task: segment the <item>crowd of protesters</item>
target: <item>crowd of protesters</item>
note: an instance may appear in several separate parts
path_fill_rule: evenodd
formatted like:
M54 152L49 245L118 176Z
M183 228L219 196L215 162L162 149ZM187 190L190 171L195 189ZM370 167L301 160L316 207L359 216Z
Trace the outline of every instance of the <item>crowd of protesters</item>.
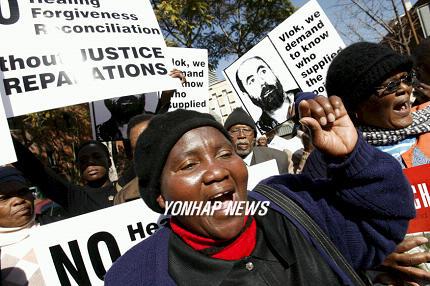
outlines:
M167 112L171 93L162 97L156 114L137 114L128 122L127 133L132 155L130 167L117 182L109 180L110 152L102 142L86 141L76 151L76 160L84 185L69 182L44 165L24 146L14 139L18 162L0 168L0 221L1 285L44 285L38 266L31 274L20 271L16 265L22 259L37 266L28 237L31 230L42 224L91 212L141 198L154 211L163 213L169 201L271 201L267 216L229 216L221 208L212 216L172 216L169 223L152 236L136 245L115 262L105 277L105 285L318 285L371 285L375 283L390 285L424 285L430 282L430 273L415 266L430 261L430 252L408 253L412 248L429 243L426 237L405 238L408 222L415 214L412 191L401 169L430 163L430 39L426 39L413 52L412 57L401 55L379 44L364 42L352 44L341 51L330 64L326 79L327 98L306 92L295 93L291 119L296 127L293 134L302 142L302 148L294 151L270 148L271 134L261 135L252 117L242 108L235 109L224 122L218 122L208 114L182 110ZM303 211L316 223L344 259L340 262L327 253L305 224L293 216L294 211L283 209L281 203L247 187L248 167L274 159L280 175L266 178L260 184L278 195L291 199L295 207ZM48 198L60 205L65 210L61 218L34 214L34 197L29 185L35 185ZM183 74L176 70L171 75L184 81Z

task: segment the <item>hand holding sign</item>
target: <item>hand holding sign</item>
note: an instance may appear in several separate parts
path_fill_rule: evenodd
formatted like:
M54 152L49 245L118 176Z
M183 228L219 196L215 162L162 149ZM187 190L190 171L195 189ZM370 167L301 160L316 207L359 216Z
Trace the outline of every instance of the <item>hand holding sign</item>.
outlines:
M181 81L181 87L176 89L169 104L169 111L172 111L176 109L189 109L208 113L208 105L207 105L209 96L208 89L208 57L207 50L203 49L175 48L169 46L168 51L171 57L172 62L175 68L169 75L173 78L179 78Z
M180 79L181 83L182 84L186 82L187 81L185 76L183 72L175 68L176 69L171 70L169 74L172 78L176 78Z
M300 123L310 129L312 138L313 145L322 152L335 157L342 157L347 155L352 152L357 142L358 138L357 132L352 122L349 117L345 108L340 98L336 96L332 96L328 98L323 96L319 96L314 99L304 100L299 104L300 118L301 116Z

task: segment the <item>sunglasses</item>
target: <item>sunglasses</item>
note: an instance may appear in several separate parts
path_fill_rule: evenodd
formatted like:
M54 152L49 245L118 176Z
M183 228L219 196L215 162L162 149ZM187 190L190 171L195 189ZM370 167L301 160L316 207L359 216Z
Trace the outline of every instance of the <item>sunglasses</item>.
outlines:
M415 72L411 71L406 75L397 80L395 80L391 81L385 85L384 86L376 87L376 94L378 97L382 97L396 92L399 88L401 83L403 83L409 86L413 86L416 80L416 77Z

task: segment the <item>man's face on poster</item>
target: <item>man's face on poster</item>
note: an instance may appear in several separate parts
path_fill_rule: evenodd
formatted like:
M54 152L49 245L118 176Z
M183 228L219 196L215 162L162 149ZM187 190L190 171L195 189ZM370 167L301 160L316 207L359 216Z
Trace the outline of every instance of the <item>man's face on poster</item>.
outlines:
M256 57L245 60L240 66L237 71L237 75L238 79L242 84L244 91L250 98L253 103L266 111L274 111L281 107L284 101L284 94L282 85L279 80L266 63L261 58Z

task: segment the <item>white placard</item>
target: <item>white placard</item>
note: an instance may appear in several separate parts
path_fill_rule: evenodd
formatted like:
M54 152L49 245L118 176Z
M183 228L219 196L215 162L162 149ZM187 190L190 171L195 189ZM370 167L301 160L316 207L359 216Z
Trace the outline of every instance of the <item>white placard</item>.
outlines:
M302 148L304 148L302 141L298 136L294 136L294 137L290 139L286 139L275 135L274 137L268 145L268 147L283 151L286 149L293 153Z
M170 47L166 49L172 58L172 62L175 68L185 73L187 82L182 84L182 87L177 89L172 98L169 111L177 109L187 109L207 113L209 112L208 103L209 96L208 85L208 53L206 49L201 49L179 48Z
M303 91L312 91L320 95L327 95L324 87L327 70L333 58L346 46L319 4L316 0L311 0L273 30L268 35L271 40Z
M253 118L260 132L264 134L287 120L290 116L288 110L291 105L286 104L292 99L288 99L291 93L296 94L300 90L307 92L313 92L320 95L326 95L325 86L325 80L328 67L333 59L345 46L341 38L316 0L311 0L273 30L261 41L231 65L224 70L224 74L241 100L244 108ZM282 100L279 90L284 90L284 105L276 104ZM241 72L241 67L248 73Z
M36 254L46 285L103 285L102 277L112 264L112 260L116 259L134 245L153 234L166 220L160 220L160 215L152 211L144 204L143 199L133 201L115 206L36 228L31 236Z
M294 101L294 93L298 91L298 86L273 45L268 37L266 37L240 58L224 70L224 74L238 95L245 110L250 114L261 134L265 133L274 127L286 121L289 117L289 110L291 104L282 105L279 109L276 110L277 115L275 115L278 124L268 127L263 115L267 108L258 106L252 102L250 93L258 89L262 90L257 92L259 97L264 95L263 82L268 86L279 87L281 97L287 95L290 96L283 101L287 102L290 101L290 103ZM248 89L249 93L243 90L248 77L251 82L249 85L258 85L258 87L251 87ZM244 71L249 74L241 76ZM240 85L244 86L241 89Z
M174 88L179 86L179 82L172 79L168 74L172 67L170 59L166 54L165 43L149 0L97 0L75 1L33 0L26 1L4 0L0 4L0 36L3 40L0 46L0 92L2 96L7 117L16 116L38 111L56 108L69 105L121 96Z
M8 124L5 114L1 98L0 100L0 130L1 146L2 152L0 152L0 166L3 165L17 161L16 157Z
M267 178L271 176L279 175L279 172L277 164L275 159L271 159L273 160L266 161L255 165L249 166L247 166L248 172L248 184L247 188L248 190L252 190L260 181Z

